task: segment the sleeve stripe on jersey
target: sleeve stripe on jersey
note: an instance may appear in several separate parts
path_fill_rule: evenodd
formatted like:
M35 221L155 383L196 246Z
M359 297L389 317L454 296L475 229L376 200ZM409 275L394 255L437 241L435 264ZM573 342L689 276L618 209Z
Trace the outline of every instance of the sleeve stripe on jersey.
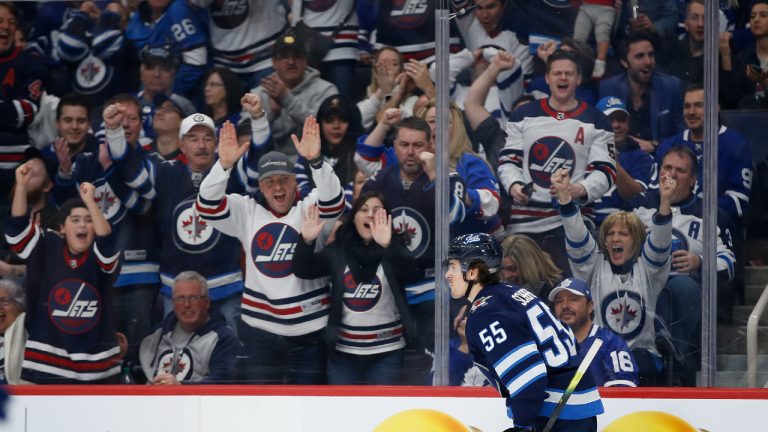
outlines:
M26 259L39 240L40 236L40 228L31 223L18 235L13 237L6 234L6 240L11 247L11 250L22 259Z
M502 377L512 368L523 360L529 357L537 352L537 348L534 342L529 342L529 343L521 345L511 351L494 364L494 368L500 377Z
M36 106L29 101L24 99L14 99L13 104L17 113L17 117L16 128L20 128L25 124L30 124L34 118L36 111Z
M346 204L345 203L343 189L336 197L329 201L322 201L318 200L318 208L321 218L328 218L335 217L341 214L345 208Z
M94 243L94 250L97 261L100 266L105 273L112 273L117 266L118 260L120 255L120 251L117 251L113 256L109 257L105 257L101 252L98 247L97 243Z
M642 254L648 263L656 267L661 267L665 265L669 260L669 258L663 261L657 261L650 259L645 249L643 249Z
M227 206L227 199L225 195L220 201L208 200L199 195L196 203L196 209L206 217L216 215L223 212Z
M634 382L627 380L613 380L609 381L606 381L603 385L603 387L621 386L632 387L637 387L637 386Z
M569 245L573 248L580 248L586 245L588 242L590 238L590 234L588 232L583 239L584 240L578 241L577 242L570 240L566 235L566 240Z
M570 254L567 254L569 261L574 264L580 264L590 259L592 255L592 253L590 253L582 257L578 258Z
M663 253L670 249L670 244L665 247L660 248L653 244L653 243L650 237L648 237L648 239L647 244L652 251L656 253Z
M545 377L547 373L547 369L543 362L538 362L522 372L515 377L506 384L506 387L511 397L515 396L531 384L542 377Z
M729 196L734 202L735 207L739 216L743 216L743 210L741 205L742 201L745 203L749 203L749 197L745 195L732 190L725 191L725 195Z

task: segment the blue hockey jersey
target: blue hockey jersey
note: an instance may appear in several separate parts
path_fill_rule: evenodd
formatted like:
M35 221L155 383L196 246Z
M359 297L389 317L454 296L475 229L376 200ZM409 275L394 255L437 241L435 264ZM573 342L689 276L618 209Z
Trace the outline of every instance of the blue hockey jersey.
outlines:
M734 221L739 221L747 210L751 194L752 174L752 161L751 148L745 137L732 129L723 126L719 128L717 157L718 169L718 207L726 211ZM664 155L673 147L677 145L683 145L689 147L697 156L699 176L694 190L695 194L700 195L702 191L702 181L704 173L702 169L703 155L703 143L690 140L690 129L686 130L663 141L659 146L655 154L655 160L658 168L652 180L653 188L658 188L658 175Z
M192 6L185 0L173 0L161 17L150 23L150 10L146 2L142 2L129 21L124 33L126 38L132 45L137 54L147 47L151 49L157 47L169 48L176 56L178 66L173 87L173 92L191 98L197 93L199 81L202 77L208 60L207 49L208 38L207 11Z
M603 343L589 369L596 385L607 387L638 387L638 366L625 341L615 333L593 323L589 335L582 343L580 347L580 353L585 354L590 348L596 339L601 339Z
M107 383L119 373L120 359L110 293L110 279L119 262L119 253L114 250L111 237L96 237L95 243L82 254L74 255L70 252L65 239L52 231L44 232L30 221L29 216L11 217L5 229L6 239L14 252L28 264L26 328L28 332L21 375L22 380L40 384L83 383Z
M573 376L580 361L577 343L572 331L555 317L545 303L526 289L511 285L495 284L483 288L478 294L469 310L466 327L467 340L475 361L505 399L509 416L517 427L533 426L538 416L549 417ZM591 375L586 373L559 415L560 421L583 419L603 413L603 406Z

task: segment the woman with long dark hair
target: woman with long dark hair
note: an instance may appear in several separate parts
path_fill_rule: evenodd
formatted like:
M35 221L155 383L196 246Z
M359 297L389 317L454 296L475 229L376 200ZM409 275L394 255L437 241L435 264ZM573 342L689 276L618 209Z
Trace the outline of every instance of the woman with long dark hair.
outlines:
M206 74L203 81L204 85L203 92L205 103L205 108L204 113L213 119L218 133L221 126L228 120L236 125L240 122L241 106L240 100L245 91L243 84L238 75L227 68L218 66L209 70Z
M326 162L333 166L335 172L344 188L347 202L347 209L352 208L353 184L357 170L354 160L357 138L362 132L359 109L347 99L340 95L334 95L325 99L319 107L316 118L321 128L321 153ZM300 193L305 196L315 187L309 172L309 166L306 160L299 156L295 165L294 170Z
M415 333L405 296L404 286L415 273L415 262L407 248L392 231L392 217L382 195L374 190L361 195L355 203L347 220L338 230L335 241L320 252L315 252L315 240L323 229L324 221L319 219L317 207L311 207L306 214L294 257L294 272L299 278L316 278L323 275L331 276L331 306L325 339L328 347L328 384L371 384L382 385L399 383L405 347Z

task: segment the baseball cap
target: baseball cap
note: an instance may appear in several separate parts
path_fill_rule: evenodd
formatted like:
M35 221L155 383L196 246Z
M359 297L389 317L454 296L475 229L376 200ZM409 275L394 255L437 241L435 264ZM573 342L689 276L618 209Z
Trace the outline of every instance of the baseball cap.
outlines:
M180 127L179 134L180 139L191 130L194 126L201 125L208 127L215 135L216 129L213 120L209 116L199 113L195 113L183 119Z
M299 38L297 34L289 31L289 32L279 37L274 45L273 51L273 55L277 56L279 54L285 51L293 49L300 55L306 57L307 53L305 46L305 42Z
M553 302L557 294L566 290L574 294L584 296L586 297L588 301L592 301L591 291L588 284L584 280L576 278L567 278L562 281L549 293L548 301Z
M286 174L290 175L293 174L293 165L288 156L281 152L277 151L270 151L261 157L258 162L258 169L259 179L265 178L273 175Z
M607 96L597 101L596 108L603 112L607 116L617 111L621 111L628 115L629 115L625 102L621 99L617 97L613 96Z
M141 52L141 62L148 65L156 64L160 64L176 68L176 60L169 46L162 46L152 47L146 46Z
M169 96L163 93L157 93L153 99L154 107L158 107L167 101L170 101L174 108L182 118L188 117L196 112L195 106L186 98L178 94L172 94Z

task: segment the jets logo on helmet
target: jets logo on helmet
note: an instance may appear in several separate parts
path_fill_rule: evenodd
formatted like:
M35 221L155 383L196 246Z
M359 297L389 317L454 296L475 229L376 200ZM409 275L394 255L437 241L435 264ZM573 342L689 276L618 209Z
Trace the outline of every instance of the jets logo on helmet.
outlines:
M503 255L500 244L491 235L484 233L474 233L457 236L452 242L449 248L447 259L455 259L461 261L461 268L462 272L466 272L473 262L484 262L488 268L488 273L496 273L500 271Z

